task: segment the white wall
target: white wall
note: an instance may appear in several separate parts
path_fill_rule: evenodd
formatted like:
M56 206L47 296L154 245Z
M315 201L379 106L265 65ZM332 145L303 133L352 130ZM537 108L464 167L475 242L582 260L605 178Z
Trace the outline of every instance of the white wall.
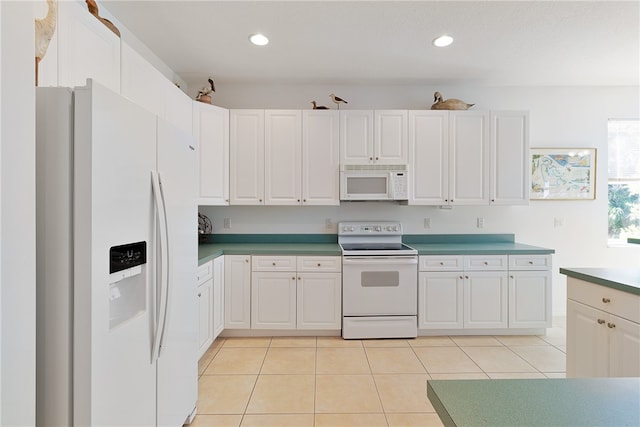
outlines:
M0 91L1 95L0 120L0 230L1 234L0 253L0 271L1 329L0 342L1 354L0 375L1 379L0 412L0 426L29 426L35 424L35 204L35 135L34 44L33 4L29 2L2 0L0 4L0 44Z
M450 211L434 207L402 206L390 203L344 203L338 207L201 207L200 211L212 219L215 233L335 233L337 228L326 229L325 220L393 219L402 221L405 233L415 234L488 233L514 233L518 242L556 249L554 257L554 314L564 314L566 296L565 277L558 273L558 267L639 266L640 262L640 247L607 248L607 120L611 118L640 118L638 87L546 87L388 86L302 86L228 85L220 84L213 103L229 108L309 108L312 100L332 107L328 94L333 92L350 102L344 108L354 109L389 108L424 109L432 105L433 91L440 90L446 98L459 98L475 104L474 109L510 109L530 111L530 147L597 147L597 184L595 201L533 201L527 206L485 206L481 207L457 206ZM223 218L230 218L232 229L222 229ZM484 229L476 228L476 217L484 217ZM424 217L431 217L431 229L423 229ZM563 226L554 227L554 218L562 219Z

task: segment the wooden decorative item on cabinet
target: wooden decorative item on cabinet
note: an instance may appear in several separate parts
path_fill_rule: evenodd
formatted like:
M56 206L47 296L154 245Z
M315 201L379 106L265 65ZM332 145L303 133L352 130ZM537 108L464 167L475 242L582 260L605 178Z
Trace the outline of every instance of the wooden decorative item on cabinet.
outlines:
M108 28L115 34L119 37L121 36L120 32L116 26L109 20L105 18L99 17L99 10L95 0L86 0L86 2L89 12L93 15Z
M38 86L38 67L40 62L45 55L56 29L57 17L57 0L47 0L48 9L45 17L41 19L35 19L34 25L35 29L35 86Z

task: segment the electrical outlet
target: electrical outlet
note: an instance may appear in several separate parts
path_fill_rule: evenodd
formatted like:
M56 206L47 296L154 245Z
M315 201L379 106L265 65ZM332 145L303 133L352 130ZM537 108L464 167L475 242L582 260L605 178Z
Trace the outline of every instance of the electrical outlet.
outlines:
M231 227L231 222L230 218L224 218L224 228L226 229L230 229Z
M561 217L555 217L554 220L554 227L562 227L563 225L563 218Z
M477 220L477 228L484 228L484 218L482 217L478 217Z
M429 217L425 217L424 220L424 228L427 229L431 228L431 219Z
M332 229L333 223L331 218L326 218L325 221L325 228L328 229Z

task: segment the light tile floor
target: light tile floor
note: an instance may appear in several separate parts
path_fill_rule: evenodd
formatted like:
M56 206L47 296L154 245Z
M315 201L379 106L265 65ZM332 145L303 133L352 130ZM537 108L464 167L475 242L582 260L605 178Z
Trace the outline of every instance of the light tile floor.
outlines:
M371 426L403 427L416 426L428 427L442 425L426 395L426 381L430 379L564 378L566 330L564 318L557 318L545 336L481 336L419 337L415 339L371 340L345 340L333 337L219 338L200 360L198 414L192 427L247 426L344 427Z

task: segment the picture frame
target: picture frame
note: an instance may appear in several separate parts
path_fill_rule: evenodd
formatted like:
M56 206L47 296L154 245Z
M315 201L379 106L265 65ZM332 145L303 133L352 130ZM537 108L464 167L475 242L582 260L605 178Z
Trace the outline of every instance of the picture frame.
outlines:
M530 200L595 200L596 180L596 168L597 152L596 148L531 148L530 153L531 176L530 185Z

